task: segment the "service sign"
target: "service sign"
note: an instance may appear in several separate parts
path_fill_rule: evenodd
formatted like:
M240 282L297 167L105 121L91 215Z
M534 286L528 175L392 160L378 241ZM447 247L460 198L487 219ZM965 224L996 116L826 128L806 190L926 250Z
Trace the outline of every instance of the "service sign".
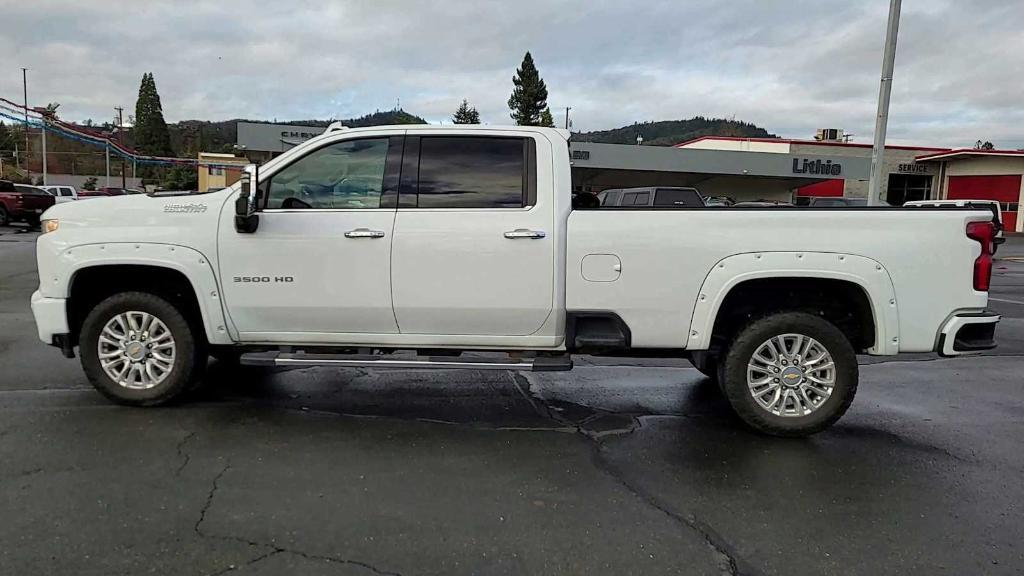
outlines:
M928 164L906 163L897 164L897 172L907 174L927 174L931 173L931 168Z

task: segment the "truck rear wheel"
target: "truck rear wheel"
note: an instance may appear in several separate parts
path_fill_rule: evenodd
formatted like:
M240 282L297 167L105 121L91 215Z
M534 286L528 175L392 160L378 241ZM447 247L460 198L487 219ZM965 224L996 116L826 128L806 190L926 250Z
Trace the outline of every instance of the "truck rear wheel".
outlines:
M833 324L815 315L802 312L785 312L771 315L752 322L735 336L723 361L722 383L726 396L737 415L748 425L758 431L777 436L807 436L829 427L845 413L855 397L858 380L858 369L855 352L847 337Z
M157 295L141 292L126 292L111 296L98 304L88 315L83 323L79 339L81 360L86 375L95 388L108 398L118 403L141 406L149 406L167 403L189 389L192 383L201 377L206 358L202 337L175 306Z

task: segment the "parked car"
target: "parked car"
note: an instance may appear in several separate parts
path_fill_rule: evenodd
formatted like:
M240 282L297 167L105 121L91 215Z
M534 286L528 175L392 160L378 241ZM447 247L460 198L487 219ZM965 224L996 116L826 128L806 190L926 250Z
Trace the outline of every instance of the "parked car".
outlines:
M78 192L79 199L116 196L125 195L126 193L124 188L104 187L96 190L83 190Z
M5 226L14 221L26 222L33 227L39 226L40 218L43 212L55 204L55 198L40 188L33 186L12 183L8 181L0 180L0 226Z
M933 351L949 357L992 348L999 315L987 310L995 227L987 210L911 208L881 212L865 209L664 210L655 202L573 211L568 131L535 127L401 125L326 131L258 167L246 166L242 181L221 192L183 196L138 195L114 200L67 203L49 209L36 250L41 285L30 300L40 339L73 358L77 346L85 374L99 392L124 405L155 405L173 401L198 383L209 355L250 365L444 369L569 370L573 354L686 357L718 384L735 413L756 431L785 436L807 435L831 426L851 406L858 384L857 352L882 356ZM479 349L509 353L503 358L459 355Z
M808 206L817 208L826 207L868 207L867 198L843 197L815 197L810 199ZM891 206L886 202L881 200L874 206Z
M633 206L642 207L661 207L666 208L699 207L705 206L704 200L697 189L690 187L640 187L636 188L616 189L608 189L596 194L602 207L629 207Z
M736 203L733 199L726 196L709 196L704 198L704 202L706 206L713 207L725 207L732 206Z
M761 207L761 208L784 207L795 207L792 203L774 200L757 200L753 201L745 201L739 202L733 205L734 207L741 208Z
M50 185L40 187L56 199L56 203L60 203L77 200L78 198L78 191L74 186L62 185Z

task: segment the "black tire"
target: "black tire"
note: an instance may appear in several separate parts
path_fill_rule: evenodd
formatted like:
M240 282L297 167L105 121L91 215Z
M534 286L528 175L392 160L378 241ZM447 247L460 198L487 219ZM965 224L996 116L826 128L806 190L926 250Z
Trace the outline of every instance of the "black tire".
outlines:
M807 436L823 430L834 424L847 410L855 397L858 381L858 367L855 352L847 337L833 324L815 315L802 312L784 312L770 315L754 321L738 332L733 339L723 360L721 377L723 389L735 413L750 427L765 434L787 437ZM747 382L747 367L758 348L772 338L784 334L798 334L816 339L831 354L835 369L835 379L831 394L809 414L801 416L785 416L774 414L761 406L754 398ZM789 405L796 406L796 398ZM783 408L787 401L783 395Z
M5 226L9 225L9 217L8 213L6 209L3 205L0 205L0 226Z
M202 377L206 363L205 336L187 321L184 315L170 302L154 294L142 292L124 292L108 297L92 309L83 323L79 338L81 362L86 375L95 388L110 400L121 404L137 406L155 406L170 402L189 389ZM123 386L106 374L101 365L97 348L100 335L107 322L116 315L130 311L146 312L160 319L171 333L175 344L175 357L169 374L153 387L146 389L132 389Z

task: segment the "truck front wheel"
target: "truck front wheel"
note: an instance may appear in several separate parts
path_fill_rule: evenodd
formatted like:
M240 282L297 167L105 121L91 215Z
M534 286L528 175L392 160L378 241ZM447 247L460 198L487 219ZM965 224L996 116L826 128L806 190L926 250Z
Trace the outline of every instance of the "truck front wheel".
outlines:
M126 292L111 296L99 303L87 316L82 326L79 339L81 360L86 375L95 388L108 398L118 403L141 406L159 405L170 401L188 389L201 375L206 359L202 338L174 305L157 295L141 292Z
M836 422L847 410L854 398L858 381L858 369L855 352L847 337L834 325L820 317L805 312L785 312L771 315L752 322L737 333L724 357L722 383L726 395L735 412L747 425L761 432L778 436L805 436L821 431Z

